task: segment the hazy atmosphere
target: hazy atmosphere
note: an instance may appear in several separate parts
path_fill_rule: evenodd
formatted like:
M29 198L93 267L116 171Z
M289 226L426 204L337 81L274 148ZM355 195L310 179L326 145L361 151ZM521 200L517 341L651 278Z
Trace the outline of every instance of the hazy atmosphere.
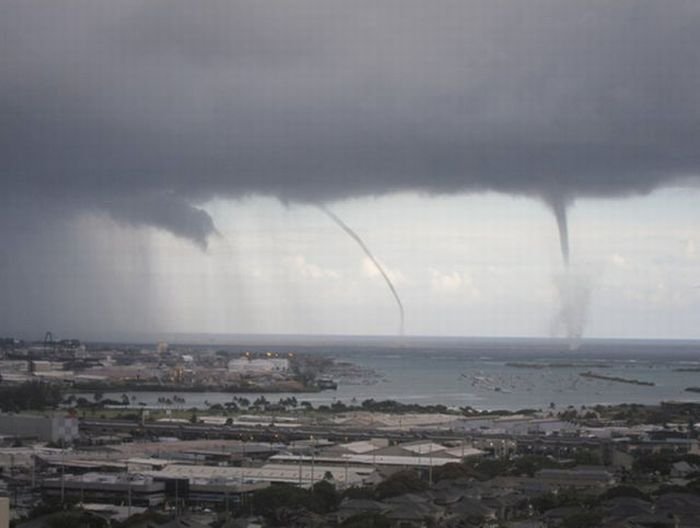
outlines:
M699 528L700 505L700 0L0 0L0 528Z
M48 329L63 337L123 339L166 332L324 334L395 334L401 331L398 298L405 312L404 333L411 335L555 336L699 338L700 188L700 6L696 1L644 2L477 1L432 3L304 1L275 5L253 2L77 2L5 1L0 9L0 182L0 296L0 333L38 339ZM327 206L363 243L371 256L318 206ZM398 294L394 300L381 273Z

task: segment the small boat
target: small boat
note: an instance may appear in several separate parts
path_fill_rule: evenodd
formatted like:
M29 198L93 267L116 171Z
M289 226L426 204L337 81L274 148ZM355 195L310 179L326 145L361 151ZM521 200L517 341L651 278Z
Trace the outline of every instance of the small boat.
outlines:
M317 381L317 385L320 390L337 390L338 386L337 382L330 378L319 378Z

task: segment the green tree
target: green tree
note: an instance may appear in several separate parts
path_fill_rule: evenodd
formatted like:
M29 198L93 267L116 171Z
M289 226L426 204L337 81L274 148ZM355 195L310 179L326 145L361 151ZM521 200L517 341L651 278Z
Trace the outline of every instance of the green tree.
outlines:
M311 509L319 513L327 513L336 510L340 501L340 497L334 485L324 478L325 479L313 485L312 490L313 501L312 499Z
M535 511L542 513L549 510L557 507L559 503L557 496L552 493L546 493L535 497L531 500L531 504Z
M635 459L633 463L633 469L638 472L647 474L652 473L658 473L662 475L668 475L674 462L676 457L673 454L661 452L657 453L644 454Z
M308 504L310 499L308 491L289 484L275 484L255 492L252 499L253 510L257 515L261 515L268 519L275 519L277 511L282 508L293 509L304 507Z
M597 528L601 526L601 522L603 517L602 514L595 512L585 512L572 515L562 520L561 528Z
M513 460L509 473L515 475L521 475L525 474L531 477L538 471L541 469L561 468L561 464L545 456L537 455L526 455Z
M108 524L106 521L98 517L93 516L81 511L70 511L57 514L48 521L49 528L107 528Z
M353 486L348 488L343 491L342 496L343 499L374 499L374 488L370 486Z
M378 485L375 490L375 497L380 500L400 495L407 493L424 491L428 488L428 484L418 476L416 472L412 470L404 470L393 474Z
M348 518L339 525L343 528L389 528L391 524L390 520L380 514L370 513L361 513Z
M507 461L498 460L484 459L485 460L467 461L465 463L465 467L473 469L478 475L481 475L481 479L484 480L507 474L509 465Z
M621 485L610 488L600 495L598 497L596 501L601 502L620 497L628 497L635 498L647 501L651 500L649 496L638 488L633 486L625 485Z
M60 386L54 384L37 381L30 381L18 385L4 386L0 387L0 410L7 412L16 412L26 410L43 410L56 408L62 402L62 395Z
M473 478L479 476L479 475L472 467L462 463L452 462L433 468L433 479L436 483L442 480L452 480L460 478Z
M260 395L253 403L252 406L255 408L264 409L269 405L269 401L266 399L264 395Z
M685 487L687 491L688 492L700 495L700 478L694 478L696 479L692 480L688 483L687 483Z
M598 451L587 449L582 450L577 450L574 456L574 459L577 465L600 465L602 461L600 453Z

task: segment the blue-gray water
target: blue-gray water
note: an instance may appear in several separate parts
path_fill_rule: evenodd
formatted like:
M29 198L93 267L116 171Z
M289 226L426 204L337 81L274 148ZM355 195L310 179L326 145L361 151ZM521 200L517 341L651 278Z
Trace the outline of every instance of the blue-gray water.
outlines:
M348 340L258 344L246 344L224 347L236 351L268 351L319 354L375 370L382 380L372 384L364 384L363 380L341 381L338 390L312 394L296 394L297 399L319 404L340 400L346 403L372 398L376 400L387 399L424 404L440 403L450 406L470 406L481 409L500 409L547 408L553 401L557 407L617 403L654 403L671 400L700 401L700 394L685 391L685 387L700 386L700 372L680 372L684 368L700 368L700 343L689 341L594 340L585 342L579 350L571 351L560 341L528 339L414 339L398 342L394 339ZM228 393L182 393L186 408L230 401L234 395ZM578 374L589 371L609 376L653 382L655 387L584 378ZM520 368L507 364L512 362L566 365L539 369ZM156 404L161 393L136 393L137 402ZM290 394L265 394L273 402ZM260 394L245 394L249 398L255 399Z

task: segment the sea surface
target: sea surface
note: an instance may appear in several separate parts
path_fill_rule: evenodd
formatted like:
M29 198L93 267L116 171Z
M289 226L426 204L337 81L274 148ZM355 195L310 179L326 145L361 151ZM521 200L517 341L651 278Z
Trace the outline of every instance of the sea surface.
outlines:
M314 393L263 393L271 402L293 395L300 401L308 401L316 405L341 401L347 404L359 403L368 398L423 404L443 404L450 407L470 406L479 409L544 409L553 405L557 407L620 403L657 403L661 401L700 401L700 394L684 391L687 387L700 386L700 341L614 340L586 340L576 350L571 350L566 342L552 339L364 338L278 338L263 342L252 340L232 345L217 345L217 349L239 351L317 354L373 370L378 376L352 379L339 378L339 389ZM186 401L172 408L205 408L209 404L230 402L234 396L244 396L252 400L261 394L202 393L178 393ZM133 404L159 407L158 398L172 394L137 392ZM653 383L649 386L582 377L585 372ZM120 399L121 393L104 395Z

